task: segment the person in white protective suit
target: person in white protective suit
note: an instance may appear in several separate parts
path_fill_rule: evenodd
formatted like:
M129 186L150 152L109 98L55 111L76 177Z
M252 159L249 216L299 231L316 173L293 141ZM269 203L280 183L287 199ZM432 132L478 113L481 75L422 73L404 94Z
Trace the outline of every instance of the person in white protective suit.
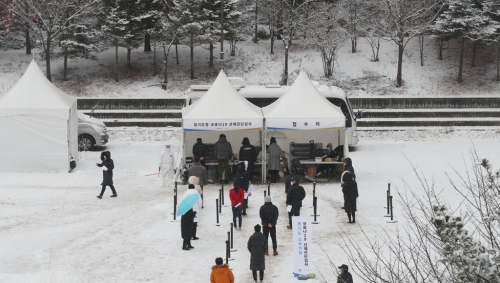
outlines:
M164 187L165 185L165 181L167 177L170 179L174 172L175 157L172 151L171 150L171 144L169 143L165 143L165 149L161 152L159 160L159 170L161 173L161 186Z

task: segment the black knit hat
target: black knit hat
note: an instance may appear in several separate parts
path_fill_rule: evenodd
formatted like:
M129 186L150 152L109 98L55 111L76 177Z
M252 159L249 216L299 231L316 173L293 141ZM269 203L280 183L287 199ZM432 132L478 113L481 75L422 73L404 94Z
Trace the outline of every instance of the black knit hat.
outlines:
M189 184L188 187L188 189L194 189L195 188L194 184Z

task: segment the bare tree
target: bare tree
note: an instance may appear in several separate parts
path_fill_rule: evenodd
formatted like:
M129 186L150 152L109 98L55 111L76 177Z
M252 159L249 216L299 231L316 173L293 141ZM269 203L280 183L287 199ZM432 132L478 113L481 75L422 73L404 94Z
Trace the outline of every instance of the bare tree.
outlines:
M306 31L305 33L307 36L305 41L311 45L317 46L321 54L323 65L324 75L328 78L332 77L335 65L334 65L340 45L351 35L338 23L342 16L342 12L337 5L330 3L316 3L310 6L312 13L316 13L317 16L307 22Z
M440 5L442 5L439 0L434 1L422 0L415 1L399 0L385 0L385 4L383 16L385 24L377 26L398 46L398 63L396 80L398 88L402 86L402 75L403 53L407 44L412 38L421 34L428 29L431 24L437 16L440 10Z
M46 76L51 82L51 71L50 58L53 42L68 25L71 22L83 17L95 8L98 2L97 0L49 0L45 1L29 0L14 0L7 4L10 11L21 21L25 24L30 26L33 31L36 38L40 43L43 50L46 64Z

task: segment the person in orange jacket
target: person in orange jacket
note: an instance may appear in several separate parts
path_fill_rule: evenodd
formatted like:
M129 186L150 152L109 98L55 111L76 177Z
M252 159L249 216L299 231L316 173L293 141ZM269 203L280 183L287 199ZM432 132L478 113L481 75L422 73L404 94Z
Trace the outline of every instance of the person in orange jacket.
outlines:
M216 265L212 266L212 271L210 277L210 282L213 283L234 283L234 276L231 270L227 264L223 264L223 260L221 257L217 257L215 261Z

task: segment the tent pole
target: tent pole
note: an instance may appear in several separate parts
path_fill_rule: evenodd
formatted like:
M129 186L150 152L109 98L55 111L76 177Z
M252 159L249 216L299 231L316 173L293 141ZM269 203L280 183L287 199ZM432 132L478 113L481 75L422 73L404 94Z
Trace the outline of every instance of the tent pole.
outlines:
M265 119L262 133L262 146L261 144L262 151L261 149L262 155L262 163L261 167L262 179L262 183L265 184L267 175L266 173L267 169L267 160L266 141L266 134Z
M348 132L346 127L344 130L344 157L349 157L349 147L348 143L347 134Z

